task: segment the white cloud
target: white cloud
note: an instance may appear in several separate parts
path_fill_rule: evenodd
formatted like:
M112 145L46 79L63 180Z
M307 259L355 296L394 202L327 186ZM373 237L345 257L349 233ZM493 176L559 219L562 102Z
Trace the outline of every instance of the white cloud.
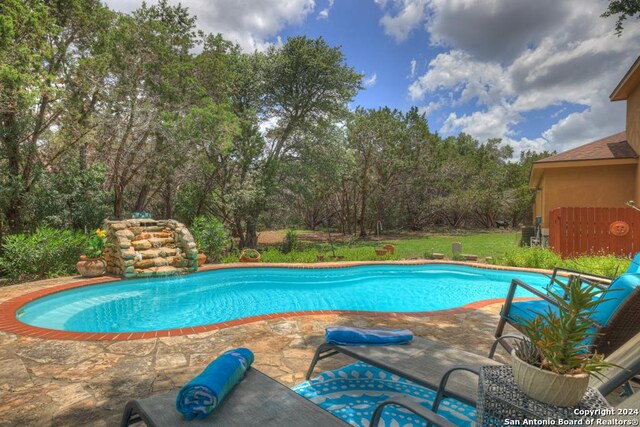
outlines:
M318 18L316 19L328 19L330 10L333 6L334 2L334 0L329 0L328 5L327 7L323 9L318 13Z
M412 59L410 62L410 78L415 78L416 75L417 63L416 59Z
M442 102L438 101L433 101L428 104L424 106L418 108L418 112L421 114L425 114L427 116L436 111L443 105Z
M614 35L614 19L604 19L599 16L606 6L601 0L587 0L558 2L554 0L428 0L425 28L429 31L431 43L449 49L431 60L427 70L413 79L408 88L410 98L416 101L435 96L441 100L437 103L431 102L422 110L430 113L443 106L475 105L477 110L465 114L451 113L442 126L441 132L450 133L464 131L481 140L499 136L517 149L564 150L621 131L625 123L624 103L611 103L607 97L636 58L637 52L634 48L640 44L640 26L637 21L628 22L621 38ZM584 111L549 117L558 120L538 137L528 138L518 137L515 131L526 113L561 104L578 104L587 107ZM396 8L395 16L403 16L409 2L402 0L389 1L385 10ZM414 17L413 27L404 29L407 33L420 26L421 20Z
M505 96L509 95L511 91L510 84L502 67L496 63L475 61L468 53L458 50L453 50L447 53L440 54L430 62L428 71L412 83L409 87L409 94L412 100L422 100L426 94L441 89L453 90L459 94L458 101L463 102L476 98L481 102L487 104L498 102Z
M425 7L427 4L427 0L395 0L393 3L399 6L396 16L392 16L393 11L387 11L380 20L380 23L383 27L385 34L393 37L398 42L404 41L409 35L420 23L424 22L424 18ZM388 1L375 1L380 5L382 9L387 9Z
M560 120L543 133L543 138L550 143L551 148L563 151L583 144L624 130L625 103L610 103L607 96L593 103L590 108L582 112L578 112L572 113Z
M484 141L491 138L504 138L512 133L509 127L509 123L518 119L518 114L513 111L508 105L496 105L485 111L477 111L469 115L463 115L458 117L456 113L451 113L443 124L442 131L446 133L464 132L471 135L475 138Z
M375 85L377 80L377 73L373 73L372 75L368 76L363 79L363 85L366 87L371 87Z
M224 37L239 44L244 51L264 50L269 44L266 40L277 35L279 31L287 25L299 25L303 23L309 14L313 12L316 0L181 0L169 0L170 4L181 4L189 8L190 12L196 15L198 27L206 32L223 34ZM142 1L120 0L104 0L111 9L128 12L141 6Z
M530 43L534 43L554 28L562 24L570 7L570 1L540 0L429 0L429 7L432 13L427 24L432 44L460 49L480 60L509 60L523 51Z

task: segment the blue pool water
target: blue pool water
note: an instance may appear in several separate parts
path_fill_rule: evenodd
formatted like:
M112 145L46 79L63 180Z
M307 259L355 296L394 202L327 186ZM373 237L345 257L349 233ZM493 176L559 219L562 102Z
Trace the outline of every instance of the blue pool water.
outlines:
M545 288L550 279L540 274L482 269L457 265L433 264L414 266L389 265L310 269L274 268L231 268L169 278L142 279L88 286L56 293L31 302L20 309L17 315L19 320L30 325L46 328L80 332L137 332L203 325L270 313L315 310L357 310L383 312L410 312L440 310L462 306L475 301L505 297L512 278L518 278L540 289ZM532 296L521 289L517 296Z

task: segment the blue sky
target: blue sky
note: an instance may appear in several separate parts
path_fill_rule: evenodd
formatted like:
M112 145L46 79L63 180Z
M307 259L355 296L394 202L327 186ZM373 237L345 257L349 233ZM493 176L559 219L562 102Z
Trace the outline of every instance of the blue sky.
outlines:
M323 18L318 15L306 20L304 24L285 28L280 34L282 41L291 36L304 35L314 38L321 36L332 46L341 46L349 64L365 76L365 81L369 81L367 89L360 92L353 104L369 108L385 106L406 110L415 104L408 96L407 88L411 81L411 61L415 59L424 69L427 59L442 51L442 48L428 47L428 36L423 32L415 32L404 43L398 43L392 38L384 34L383 29L379 23L382 13L379 6L373 1L336 1L331 8L328 17ZM318 1L317 6L321 10L328 5L328 1ZM270 41L275 43L278 39L272 38Z
M490 138L501 138L517 150L564 150L623 130L625 125L625 103L611 103L607 97L640 53L640 25L638 20L627 21L622 38L614 35L614 20L599 17L606 8L607 0L234 0L181 0L198 18L198 26L207 32L218 33L239 44L246 51L261 50L295 35L322 36L329 44L342 46L348 64L365 75L366 89L359 94L352 105L373 108L387 106L405 111L414 105L426 113L432 131L445 135L466 132L483 142ZM109 7L128 12L141 3L128 0L106 0Z

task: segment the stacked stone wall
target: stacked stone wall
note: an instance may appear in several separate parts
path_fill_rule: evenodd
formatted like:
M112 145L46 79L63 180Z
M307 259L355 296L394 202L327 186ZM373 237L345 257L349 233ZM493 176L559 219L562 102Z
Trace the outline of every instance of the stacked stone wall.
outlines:
M107 233L107 243L104 253L104 257L107 263L107 273L124 276L128 278L173 275L197 270L197 248L192 236L186 226L174 220L132 219L119 221L105 221L104 228Z

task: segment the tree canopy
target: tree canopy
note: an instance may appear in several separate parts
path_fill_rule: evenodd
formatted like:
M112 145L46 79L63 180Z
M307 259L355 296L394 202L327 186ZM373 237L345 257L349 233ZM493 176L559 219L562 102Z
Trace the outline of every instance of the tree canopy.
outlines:
M517 224L527 220L533 195L527 188L528 171L533 160L545 155L528 152L513 160L513 150L499 140L480 142L465 134L444 138L430 130L426 118L416 107L404 112L388 108L366 109L352 106L363 76L350 67L340 47L331 46L321 38L293 37L262 52L246 53L219 35L197 32L194 16L185 8L162 0L127 14L112 12L98 0L4 0L0 6L0 180L0 235L33 230L42 225L81 230L98 226L103 218L124 218L134 211L151 211L156 218L174 217L189 224L202 214L218 218L244 246L255 247L260 229L288 226L315 228L325 223L347 234L365 236L381 225L386 229L417 230L435 226L493 226L499 218Z

